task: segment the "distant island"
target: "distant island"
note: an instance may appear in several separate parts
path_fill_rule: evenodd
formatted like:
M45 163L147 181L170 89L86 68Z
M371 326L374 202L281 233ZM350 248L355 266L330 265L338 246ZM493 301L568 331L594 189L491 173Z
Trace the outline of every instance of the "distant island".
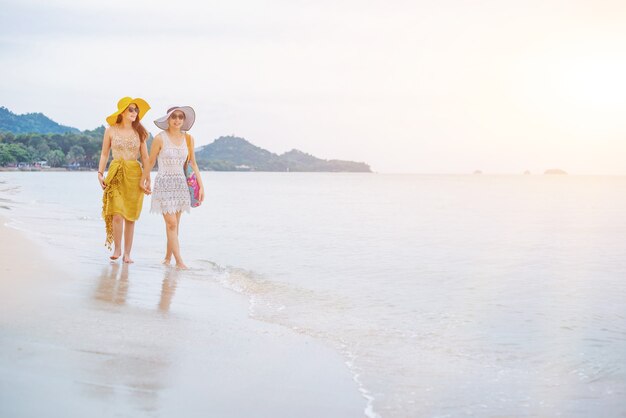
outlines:
M252 144L243 138L232 136L222 136L210 144L196 148L196 158L200 167L207 170L220 171L287 171L310 172L371 172L369 165L364 163L340 160L324 160L295 149L279 155L270 152Z
M544 174L549 175L565 175L568 173L563 170L559 169L549 169L545 171Z
M100 158L102 136L105 128L101 126L93 130L81 131L75 128L58 124L41 113L15 114L5 107L0 107L0 167L14 167L23 169L64 168L72 170L90 170L96 168ZM200 169L215 171L334 172L371 172L370 166L366 163L332 159L330 160L321 159L296 149L279 155L254 145L243 138L232 136L223 136L216 139L210 144L196 148L196 158ZM148 147L152 140L151 136L148 141Z

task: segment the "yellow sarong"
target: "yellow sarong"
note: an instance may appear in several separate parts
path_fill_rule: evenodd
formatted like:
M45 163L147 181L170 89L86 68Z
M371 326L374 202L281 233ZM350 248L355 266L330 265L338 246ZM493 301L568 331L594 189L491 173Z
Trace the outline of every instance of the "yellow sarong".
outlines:
M105 245L110 251L113 240L113 230L112 225L113 215L117 214L130 221L137 221L141 212L144 194L140 186L140 182L142 174L142 169L138 161L132 160L115 159L110 164L107 176L105 180L105 187L103 195L103 201L102 216L105 220L106 232L106 238Z

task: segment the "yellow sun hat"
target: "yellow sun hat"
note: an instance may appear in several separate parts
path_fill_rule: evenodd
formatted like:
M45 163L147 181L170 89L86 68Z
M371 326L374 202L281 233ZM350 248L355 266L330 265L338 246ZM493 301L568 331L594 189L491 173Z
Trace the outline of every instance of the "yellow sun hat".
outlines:
M115 125L117 118L129 105L134 103L138 108L138 117L139 121L150 109L150 105L143 99L139 98L124 97L118 101L117 107L117 111L112 114L106 118L106 122L111 126Z

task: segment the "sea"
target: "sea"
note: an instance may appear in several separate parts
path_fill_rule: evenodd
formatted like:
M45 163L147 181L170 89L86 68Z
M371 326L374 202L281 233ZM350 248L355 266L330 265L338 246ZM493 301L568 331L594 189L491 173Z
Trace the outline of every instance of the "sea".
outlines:
M249 317L311 336L340 353L363 397L365 417L447 417L470 416L499 417L626 417L626 176L524 175L440 175L349 173L204 172L206 199L203 205L182 216L180 230L181 252L190 269L182 278L198 284L217 283L249 300ZM0 211L11 227L20 229L78 272L109 263L101 214L102 192L94 172L4 172L0 174ZM145 197L143 212L135 230L133 272L149 274L160 271L165 249L165 227L161 216L149 213L150 197ZM138 306L155 303L130 294L126 302ZM185 304L173 296L172 309Z

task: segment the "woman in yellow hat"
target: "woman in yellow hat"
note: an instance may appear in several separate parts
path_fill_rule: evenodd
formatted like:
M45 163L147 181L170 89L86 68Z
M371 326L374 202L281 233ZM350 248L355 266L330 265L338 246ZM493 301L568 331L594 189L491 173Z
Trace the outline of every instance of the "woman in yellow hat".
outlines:
M141 155L142 163L145 167L148 160L148 154L146 142L149 134L139 121L151 107L145 100L138 98L124 97L117 103L117 111L106 118L109 127L105 129L98 172L98 178L103 191L103 206L102 215L105 221L106 229L106 239L105 244L109 250L114 242L114 253L110 258L116 261L122 254L122 234L124 238L123 262L128 263L133 262L130 256L134 232L134 223L139 217L142 208L143 196L147 186L141 184L142 176L142 168L137 159ZM109 166L108 173L105 179L104 173L109 157L109 150L114 157Z

